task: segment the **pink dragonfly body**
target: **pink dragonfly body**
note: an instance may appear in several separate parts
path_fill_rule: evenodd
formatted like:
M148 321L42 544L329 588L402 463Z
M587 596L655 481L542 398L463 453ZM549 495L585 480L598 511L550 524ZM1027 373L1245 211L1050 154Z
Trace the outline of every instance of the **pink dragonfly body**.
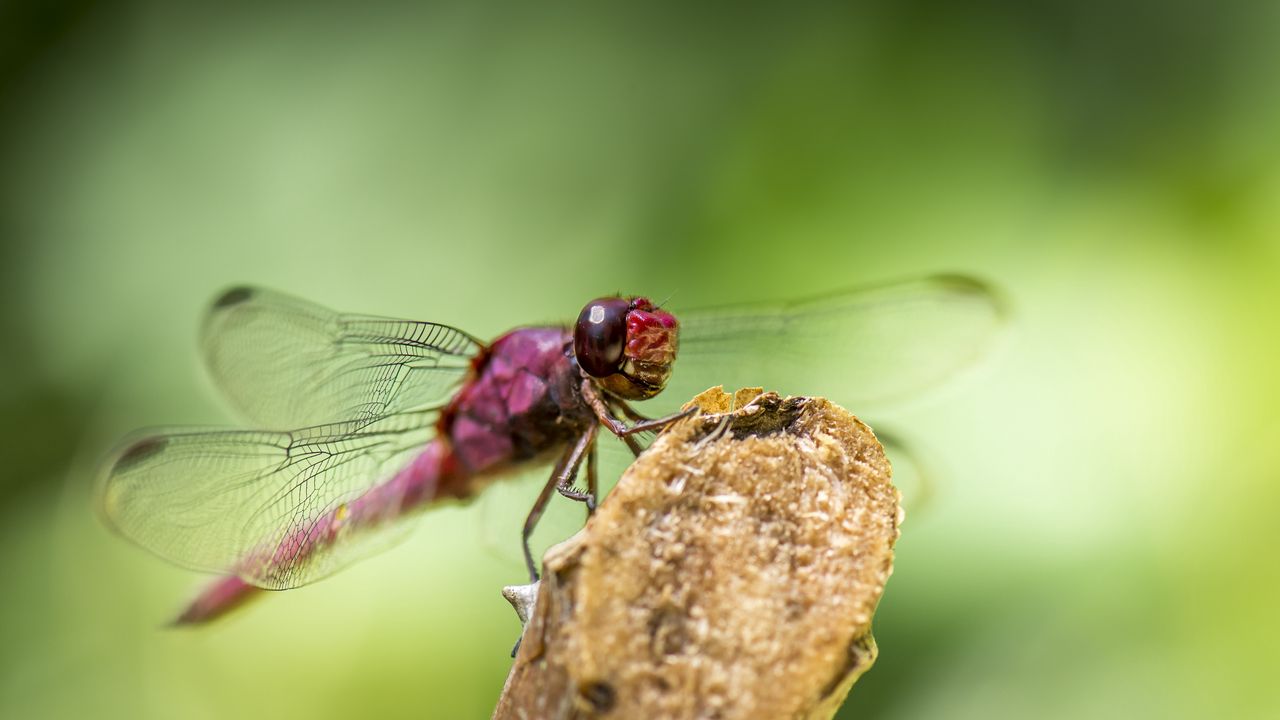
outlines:
M338 507L275 548L272 563L285 565L337 541L348 528L366 528L402 517L409 512L437 500L469 498L483 486L483 479L550 452L561 451L596 421L581 398L579 374L571 360L572 335L563 328L521 328L501 336L473 361L475 372L454 397L437 422L437 436L399 472L350 503ZM180 623L205 622L235 607L258 588L234 575L212 584L179 618Z
M205 323L203 350L213 377L240 412L262 427L301 427L297 430L175 430L148 433L124 447L107 469L102 502L108 522L133 541L180 565L227 574L194 599L177 622L204 623L239 605L260 589L285 589L316 580L390 543L405 518L440 501L469 499L502 474L544 460L555 465L522 530L529 576L538 576L527 539L554 493L596 507L596 435L602 426L640 453L634 433L660 428L680 414L649 421L627 403L654 397L667 386L679 344L703 358L706 370L688 373L679 400L717 383L770 384L769 363L761 360L736 375L720 357L744 351L744 340L769 351L790 374L787 349L811 336L842 359L832 333L867 333L866 322L887 315L914 334L926 330L919 318L957 333L964 343L942 339L945 358L932 354L903 373L904 352L886 358L902 377L884 376L891 392L931 384L970 360L998 321L999 309L984 286L962 278L933 278L771 308L693 313L683 323L643 298L602 298L586 305L574 326L519 327L486 344L448 326L333 313L318 306L268 291L236 288L216 300ZM585 463L587 489L572 484Z

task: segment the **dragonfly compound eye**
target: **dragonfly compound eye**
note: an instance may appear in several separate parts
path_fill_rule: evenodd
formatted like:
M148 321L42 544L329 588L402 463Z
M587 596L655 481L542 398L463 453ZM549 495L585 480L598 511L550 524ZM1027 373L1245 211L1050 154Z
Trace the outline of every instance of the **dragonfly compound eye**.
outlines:
M629 301L621 298L601 298L588 303L581 312L574 329L574 352L580 367L593 377L604 377L618 372L622 365L624 348L627 338L627 317L630 306Z

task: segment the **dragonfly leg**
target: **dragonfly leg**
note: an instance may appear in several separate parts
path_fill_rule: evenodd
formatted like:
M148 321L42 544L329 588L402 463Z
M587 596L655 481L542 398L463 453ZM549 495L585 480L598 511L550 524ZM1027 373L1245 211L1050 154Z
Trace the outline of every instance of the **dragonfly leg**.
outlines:
M588 519L592 515L599 502L598 487L597 447L594 442L588 452L587 463L587 491L591 498L587 504L587 513Z
M522 546L524 557L529 574L531 582L536 582L540 579L536 563L533 557L529 542L534 529L545 510L552 494L559 483L559 478L572 452L570 447L557 462L554 470L538 496L526 519L522 529Z
M620 438L627 446L630 449L634 456L638 458L645 449L636 438L630 435L620 436Z
M575 443L568 456L568 461L557 475L556 491L567 498L585 503L589 514L594 512L596 506L594 466L594 455L595 443L598 426L592 425ZM588 491L584 492L573 487L573 482L585 455L588 459Z
M640 414L623 401L614 398L610 398L606 401L609 403L610 408L617 407L629 419L633 421L646 421L651 419ZM639 457L645 448L636 438L630 435L624 435L619 437L632 452L635 457Z
M645 431L662 429L676 421L696 414L698 408L692 407L686 410L663 417L636 422L631 425L627 424L615 417L590 379L584 379L581 389L584 398L593 410L600 422L614 434L625 440L628 436Z
M653 419L640 413L630 406L630 404L622 400L610 397L609 401L612 406L620 410L625 417L634 422L639 422L652 420Z

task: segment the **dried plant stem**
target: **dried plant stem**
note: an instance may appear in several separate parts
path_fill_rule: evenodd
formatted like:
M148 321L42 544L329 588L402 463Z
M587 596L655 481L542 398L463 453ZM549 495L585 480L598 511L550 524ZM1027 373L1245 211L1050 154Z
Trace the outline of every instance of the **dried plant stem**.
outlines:
M581 533L546 553L545 575L494 718L832 718L855 681L875 660L871 619L892 567L892 551L902 516L888 461L870 429L848 412L820 398L786 398L752 389L731 397L716 388L694 399L705 412L664 432L632 466Z

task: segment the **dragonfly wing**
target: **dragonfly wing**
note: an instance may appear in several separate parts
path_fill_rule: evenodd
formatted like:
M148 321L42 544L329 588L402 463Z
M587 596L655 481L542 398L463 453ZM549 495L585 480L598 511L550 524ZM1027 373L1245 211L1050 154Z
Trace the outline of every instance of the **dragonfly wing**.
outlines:
M682 313L679 353L665 396L682 402L709 387L722 384L729 388L759 386L785 393L827 396L852 408L900 399L940 383L981 357L1004 322L1005 312L999 297L982 282L961 276L936 276L916 280L859 288L809 300L769 306L747 306Z
M102 488L101 507L110 525L134 542L176 564L198 570L236 574L252 584L269 589L286 589L317 580L394 542L410 525L398 521L404 498L401 486L389 481L414 452L422 452L433 431L432 413L406 413L367 423L337 423L288 432L223 430L201 431L185 430L147 435L127 445L109 467Z
M349 421L365 422L404 410L442 405L467 373L471 360L484 346L465 332L440 324L341 314L298 298L265 289L242 287L228 290L216 299L203 322L200 346L207 367L215 382L236 409L256 427L287 428Z
M893 483L900 490L903 508L909 513L917 513L927 509L933 499L937 486L937 468L933 463L933 458L921 447L905 439L896 432L881 425L875 429L875 435L881 443L892 465Z

